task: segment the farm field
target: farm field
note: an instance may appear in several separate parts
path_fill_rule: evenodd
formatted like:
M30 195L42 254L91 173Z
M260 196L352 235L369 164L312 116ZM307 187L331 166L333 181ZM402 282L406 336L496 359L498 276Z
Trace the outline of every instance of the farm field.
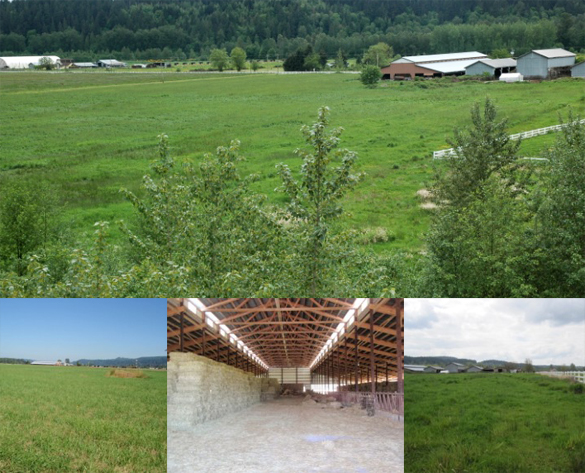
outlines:
M166 472L166 372L145 370L146 378L126 378L108 377L109 369L78 367L59 367L0 364L0 471L8 473L63 472L110 472L117 473L142 471Z
M427 187L433 175L432 151L448 147L446 141L455 127L467 125L472 104L489 96L495 101L501 117L509 117L510 134L558 123L559 114L566 117L569 106L579 113L585 103L585 82L577 80L515 84L437 81L387 83L372 91L363 87L355 74L313 75L263 75L164 73L57 73L13 72L0 75L0 94L3 116L3 132L0 144L0 183L16 180L48 181L57 191L65 208L60 217L76 239L83 240L97 220L131 220L131 206L118 191L123 187L137 191L149 164L157 156L157 134L168 133L172 154L176 159L198 158L235 138L241 141L241 152L247 158L242 172L260 174L255 190L268 195L269 203L283 202L284 196L273 191L280 183L274 165L283 161L297 171L301 161L292 152L304 144L299 128L315 121L318 107L325 104L331 108L331 125L345 127L341 145L359 153L357 169L368 174L346 200L345 207L351 214L342 222L345 226L387 230L388 241L374 244L375 249L398 248L418 251L429 222L429 211L421 209L416 191ZM551 135L527 140L522 152L531 157L552 143ZM112 224L113 238L121 238Z
M571 384L567 381L534 374L472 374L450 375L407 375L405 381L405 472L428 473L498 472L505 473L569 472L576 473L585 471L585 407L583 385Z

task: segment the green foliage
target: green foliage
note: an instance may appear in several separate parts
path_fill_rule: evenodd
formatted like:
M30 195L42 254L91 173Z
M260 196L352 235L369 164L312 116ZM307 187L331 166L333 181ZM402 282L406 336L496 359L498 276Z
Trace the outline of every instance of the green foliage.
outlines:
M48 57L43 57L39 60L39 64L38 69L41 69L49 71L54 69L56 66L52 59Z
M234 68L238 71L240 71L245 67L246 57L246 53L241 47L236 47L232 49L230 55L230 59Z
M379 42L390 44L402 55L477 50L486 52L501 48L514 49L516 54L557 44L576 51L584 45L582 33L585 29L585 9L580 1L569 0L541 1L535 6L533 2L505 3L497 1L465 0L373 2L369 0L323 0L317 3L300 0L254 0L232 3L228 10L220 0L184 0L169 2L150 0L131 2L124 0L69 0L55 9L52 0L37 0L30 4L25 1L0 2L0 16L3 20L0 35L0 52L40 54L62 51L68 56L81 57L108 51L108 55L129 59L128 54L144 59L171 56L157 53L166 50L179 59L184 55L202 57L213 47L232 49L236 44L247 50L249 58L287 57L309 38L314 39L316 50L323 50L332 58L341 47L352 57L360 58L368 47Z
M405 473L441 473L470 471L481 473L522 471L540 473L555 471L562 472L577 472L576 467L582 465L584 446L581 424L585 413L585 403L568 389L569 381L530 374L487 374L476 373L456 375L458 383L450 383L455 375L405 375Z
M429 252L429 275L428 287L436 286L437 294L459 297L482 295L492 297L525 297L536 293L531 275L535 270L537 263L534 257L538 252L527 230L532 217L524 194L530 170L518 164L517 152L521 143L511 141L506 130L506 121L497 121L495 107L487 98L482 118L478 103L472 109L471 116L472 126L466 130L456 130L454 139L449 141L455 150L455 155L447 159L447 170L438 174L432 192L438 207L427 239Z
M260 67L260 63L259 65L258 61L255 60L251 62L251 68L253 71L257 71Z
M184 164L184 172L177 171L173 160L169 155L166 135L160 135L159 159L153 166L156 177L146 176L142 185L147 196L140 198L130 191L124 191L139 215L138 226L134 232L123 225L135 250L136 262L149 261L162 272L171 264L181 266L185 279L180 285L205 293L231 293L235 290L255 290L257 282L256 275L265 270L275 249L276 226L262 209L263 197L250 192L248 185L256 179L254 175L241 179L237 164L244 160L239 154L239 141L232 141L228 147L219 147L215 154L206 154L200 163L188 162Z
M542 239L545 271L541 276L551 282L542 288L549 294L564 295L564 297L581 297L585 292L585 124L579 123L580 118L570 113L566 125L559 134L554 145L546 155L550 159L544 183L543 201L538 213L539 233Z
M503 58L507 58L511 57L510 51L509 51L505 48L503 48L493 49L490 55L491 59Z
M381 72L379 67L374 65L368 65L363 68L360 75L360 80L366 87L371 88L375 88L380 80L382 76Z
M226 49L213 49L210 54L209 59L213 67L217 69L221 72L225 68L226 68L229 62L229 58Z
M4 186L2 190L2 199L0 199L0 263L14 268L17 273L21 275L25 269L24 259L30 253L40 247L45 249L54 232L54 217L56 210L56 198L53 190L45 184L34 185L27 183L17 184L13 183Z
M355 153L345 149L336 150L339 144L342 127L327 131L329 107L320 107L317 121L311 126L302 126L302 132L311 148L310 152L298 148L295 153L304 160L300 172L300 181L295 180L289 167L283 163L278 166L279 173L283 182L282 191L286 193L290 200L288 209L292 217L299 220L300 234L299 243L303 248L300 253L305 261L300 264L306 268L306 275L303 279L306 285L302 290L309 290L311 294L316 295L324 283L325 268L328 260L327 250L333 250L329 245L333 240L330 234L331 222L344 212L339 200L360 181L361 175L352 172L357 157ZM334 159L340 160L340 166L334 168L330 166Z
M376 44L371 46L370 46L364 55L362 59L362 63L366 65L372 65L378 68L386 66L390 63L392 58L394 54L392 47L385 43L380 42Z
M317 68L319 61L318 55L315 55L311 46L307 45L306 47L301 47L284 61L283 65L284 71L303 71L312 70L313 67Z
M339 49L335 60L334 66L337 71L345 70L348 66L347 58L344 51L341 49Z
M519 169L517 162L517 155L521 144L520 140L513 141L509 137L507 130L507 119L498 121L496 108L490 98L486 98L482 117L479 102L474 105L471 111L471 125L465 129L455 129L454 138L446 141L455 149L455 155L446 157L447 171L437 175L437 180L433 192L439 203L450 207L461 208L472 198L482 198L484 193L483 186L492 175L497 175L509 188L516 187L515 193L519 193L522 189L518 189L519 182L516 175Z

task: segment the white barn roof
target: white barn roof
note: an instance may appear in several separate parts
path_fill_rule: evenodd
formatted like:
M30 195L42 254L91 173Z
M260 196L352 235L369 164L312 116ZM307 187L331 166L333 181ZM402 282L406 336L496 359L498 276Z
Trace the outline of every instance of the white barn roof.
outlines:
M31 362L31 365L55 365L59 362L55 361L35 361Z
M411 62L416 64L432 62L437 63L448 61L456 61L470 59L487 58L487 55L476 51L472 51L470 52L466 52L442 54L429 55L411 56L405 56L398 60L401 63L407 62ZM395 63L398 61L394 61Z
M101 63L107 66L126 66L126 64L115 59L102 59L104 60L99 60L98 63Z
M512 58L504 58L500 59L482 59L475 61L470 65L474 64L478 62L482 63L494 68L512 67L516 67L516 60Z
M564 57L576 56L576 54L566 50L559 48L552 49L548 49L536 50L530 51L540 55L544 57L549 59L553 58ZM530 53L525 53L528 54Z
M4 68L15 69L21 69L28 68L30 64L38 65L40 60L45 57L49 58L56 64L60 64L60 59L58 56L47 55L43 56L24 56L4 57L0 57L0 69Z
M478 61L475 59L470 59L468 60L462 60L442 62L431 63L425 64L420 64L419 67L432 70L446 74L449 73L460 72L464 72L465 68Z

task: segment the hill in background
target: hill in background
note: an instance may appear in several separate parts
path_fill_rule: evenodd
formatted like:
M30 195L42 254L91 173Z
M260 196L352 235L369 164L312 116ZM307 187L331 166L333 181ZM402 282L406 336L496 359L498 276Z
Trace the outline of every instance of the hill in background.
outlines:
M453 362L459 363L468 366L475 365L487 367L500 367L508 364L512 365L516 365L517 369L524 369L526 363L522 363L511 361L491 359L480 361L447 356L423 356L419 357L405 356L404 359L404 364L421 365L430 365L444 367ZM533 365L534 369L538 371L543 371L548 370L552 367L557 370L568 369L567 365ZM585 369L583 366L578 366L574 369L581 370Z
M74 364L78 362L82 365L103 366L114 367L137 366L143 368L147 368L151 367L156 368L166 368L167 362L167 356L157 356L155 357L125 358L119 357L115 359L83 359L77 360Z

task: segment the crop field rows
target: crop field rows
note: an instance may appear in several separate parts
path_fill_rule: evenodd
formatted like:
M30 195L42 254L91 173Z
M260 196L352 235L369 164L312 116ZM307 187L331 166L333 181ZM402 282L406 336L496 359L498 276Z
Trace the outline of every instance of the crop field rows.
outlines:
M355 228L386 229L388 239L373 246L378 249L391 248L419 250L429 221L429 211L421 208L416 192L427 187L434 173L432 151L449 147L446 140L455 128L467 124L471 105L489 95L495 102L502 117L509 117L510 133L557 124L559 115L566 117L569 107L581 111L585 95L582 81L566 80L553 82L512 84L438 81L386 83L374 90L365 89L354 75L343 74L317 75L236 74L214 75L178 73L150 74L127 74L25 73L3 73L1 95L4 122L1 149L0 182L43 179L56 188L64 209L61 217L76 239L83 239L97 220L115 221L131 218L131 206L118 191L123 187L136 191L156 154L157 135L164 132L169 136L171 152L175 159L198 158L233 139L241 140L245 172L260 174L255 189L267 195L270 203L282 202L284 196L273 191L280 184L274 165L283 161L296 170L301 162L292 152L303 145L300 127L313 122L319 105L331 107L331 125L344 127L341 145L359 153L358 170L368 174L344 204L349 213L342 225ZM533 157L555 140L551 134L525 141L521 152Z

